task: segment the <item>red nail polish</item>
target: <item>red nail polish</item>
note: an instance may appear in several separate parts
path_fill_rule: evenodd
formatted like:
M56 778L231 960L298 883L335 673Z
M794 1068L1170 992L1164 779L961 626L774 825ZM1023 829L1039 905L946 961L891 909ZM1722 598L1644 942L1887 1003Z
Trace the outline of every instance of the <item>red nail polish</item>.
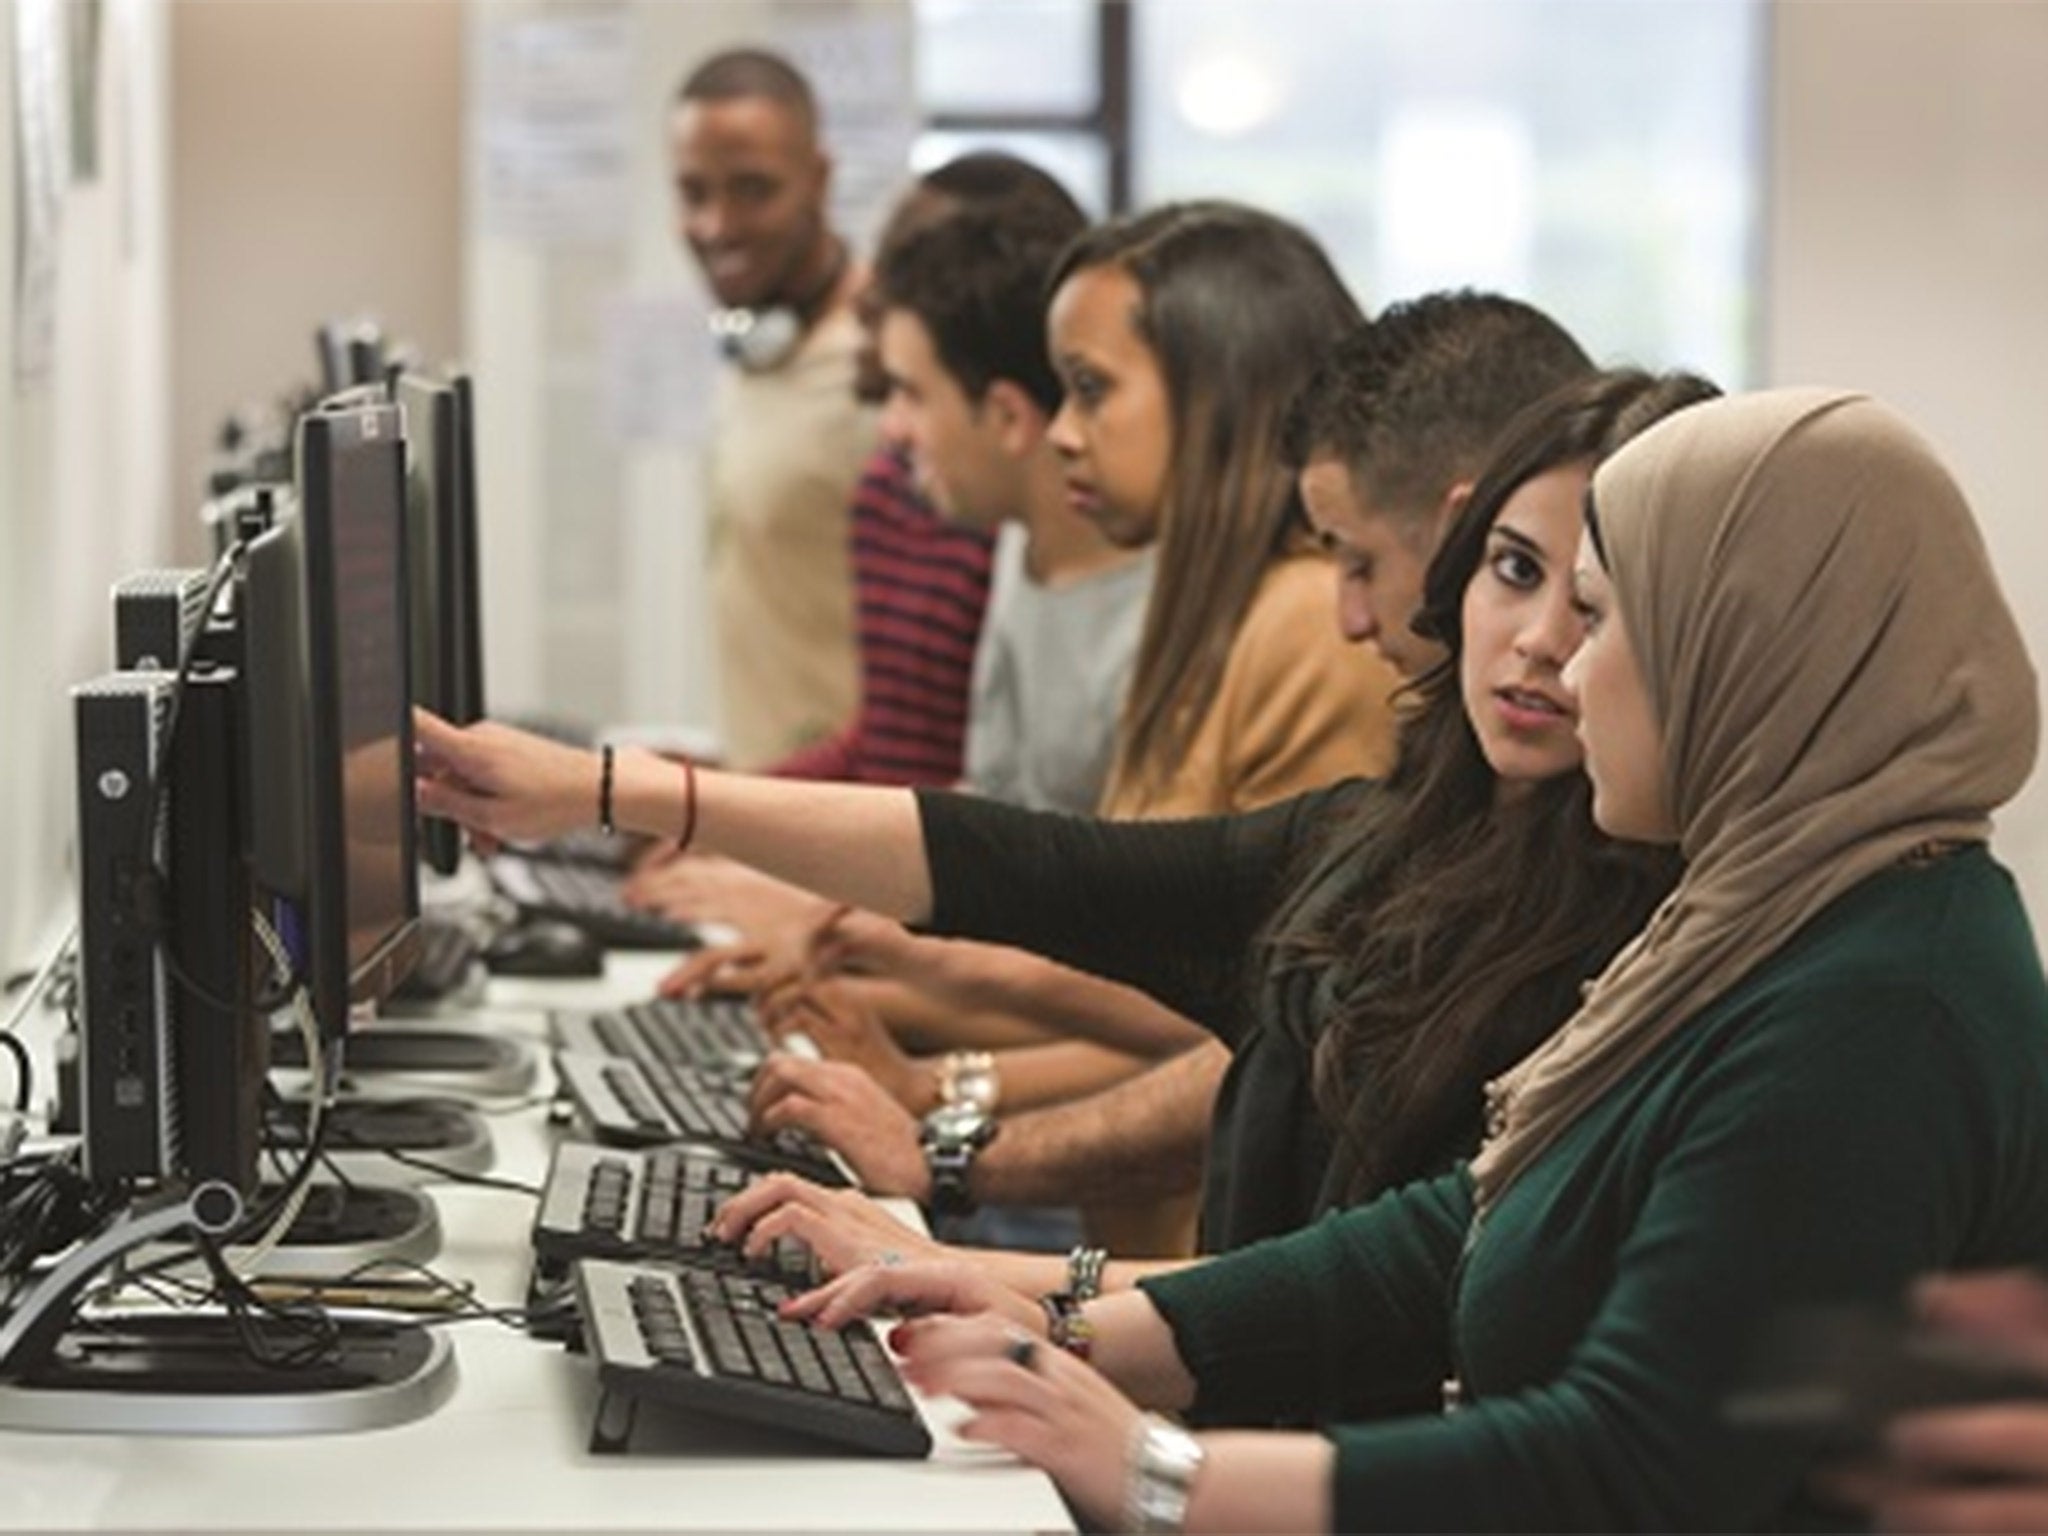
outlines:
M906 1351L912 1339L912 1323L902 1322L895 1325L887 1334L887 1342L890 1348L899 1353Z

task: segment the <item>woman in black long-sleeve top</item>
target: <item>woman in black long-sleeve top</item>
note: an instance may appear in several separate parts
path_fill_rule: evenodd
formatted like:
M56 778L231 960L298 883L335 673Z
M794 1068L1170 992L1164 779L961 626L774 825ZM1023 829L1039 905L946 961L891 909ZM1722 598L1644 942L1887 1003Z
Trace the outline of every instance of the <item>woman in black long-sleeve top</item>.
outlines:
M1575 498L1593 461L1651 420L1708 391L1697 382L1617 374L1572 387L1528 413L1479 484L1431 569L1425 615L1451 657L1422 681L1396 772L1384 786L1348 785L1251 815L1151 827L1032 816L954 797L776 783L687 771L631 752L618 756L613 819L626 826L675 829L694 798L699 840L794 880L900 918L1043 948L1061 959L1135 982L1210 1027L1236 1051L1212 1150L1207 1241L1225 1247L1292 1226L1392 1179L1445 1165L1477 1139L1480 1082L1525 1052L1567 1012L1576 989L1653 904L1665 881L1662 860L1623 853L1592 833L1569 719L1547 695L1569 640L1543 630L1559 610L1563 554L1539 548L1505 511L1535 496ZM423 804L491 831L525 836L587 816L596 763L490 725L459 732L422 721ZM1042 1290L1058 1281L1034 1272L1015 1281Z

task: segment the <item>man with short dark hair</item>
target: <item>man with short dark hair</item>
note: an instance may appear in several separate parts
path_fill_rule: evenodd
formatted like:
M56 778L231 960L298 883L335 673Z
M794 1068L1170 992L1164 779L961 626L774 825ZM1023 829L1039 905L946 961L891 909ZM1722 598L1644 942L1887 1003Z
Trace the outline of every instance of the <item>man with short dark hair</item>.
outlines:
M836 729L854 710L857 686L846 508L874 434L874 417L854 399L855 361L862 337L852 304L862 279L826 215L832 166L818 139L818 111L810 86L786 61L758 49L721 52L695 69L678 90L667 133L679 231L721 307L713 325L730 362L712 402L708 487L712 601L726 758L738 767L766 766Z
M968 741L967 781L982 794L1037 808L1093 812L1106 778L1149 590L1151 558L1120 550L1066 505L1061 465L1046 436L1062 394L1045 345L1046 278L1062 248L1085 226L1079 209L1036 206L1046 200L1022 195L980 203L911 231L878 259L875 282L881 360L889 388L883 432L909 456L920 490L949 517L989 530L1012 529L999 548L991 602L977 663Z
M1520 408L1593 367L1584 352L1560 325L1532 305L1497 295L1463 290L1431 294L1391 306L1338 344L1298 396L1285 427L1286 455L1297 470L1308 517L1339 566L1339 621L1350 640L1371 642L1403 674L1416 677L1442 655L1441 647L1414 634L1409 622L1420 605L1424 573L1442 534L1465 502L1495 437Z

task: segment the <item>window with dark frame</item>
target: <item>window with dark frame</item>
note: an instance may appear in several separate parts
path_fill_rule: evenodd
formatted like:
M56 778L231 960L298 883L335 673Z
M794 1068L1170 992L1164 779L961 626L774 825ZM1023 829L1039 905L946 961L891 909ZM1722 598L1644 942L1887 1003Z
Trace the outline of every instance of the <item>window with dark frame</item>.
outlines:
M1134 183L1131 140L1132 16L1126 0L916 0L919 93L925 133L919 159L922 169L973 146L1007 148L1039 162L1069 182L1078 197L1100 216L1121 213L1131 206Z

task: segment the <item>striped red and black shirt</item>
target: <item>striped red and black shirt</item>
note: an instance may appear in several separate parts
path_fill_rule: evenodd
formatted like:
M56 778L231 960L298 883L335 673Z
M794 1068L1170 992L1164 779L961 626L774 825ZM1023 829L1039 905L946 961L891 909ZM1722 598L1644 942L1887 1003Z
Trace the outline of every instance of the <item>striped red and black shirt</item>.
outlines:
M884 447L869 458L858 482L851 511L851 562L856 593L861 694L854 718L838 732L788 757L769 771L784 776L896 785L951 785L961 778L972 669L988 594L992 553L990 538L945 520L916 491L908 465L900 455Z

